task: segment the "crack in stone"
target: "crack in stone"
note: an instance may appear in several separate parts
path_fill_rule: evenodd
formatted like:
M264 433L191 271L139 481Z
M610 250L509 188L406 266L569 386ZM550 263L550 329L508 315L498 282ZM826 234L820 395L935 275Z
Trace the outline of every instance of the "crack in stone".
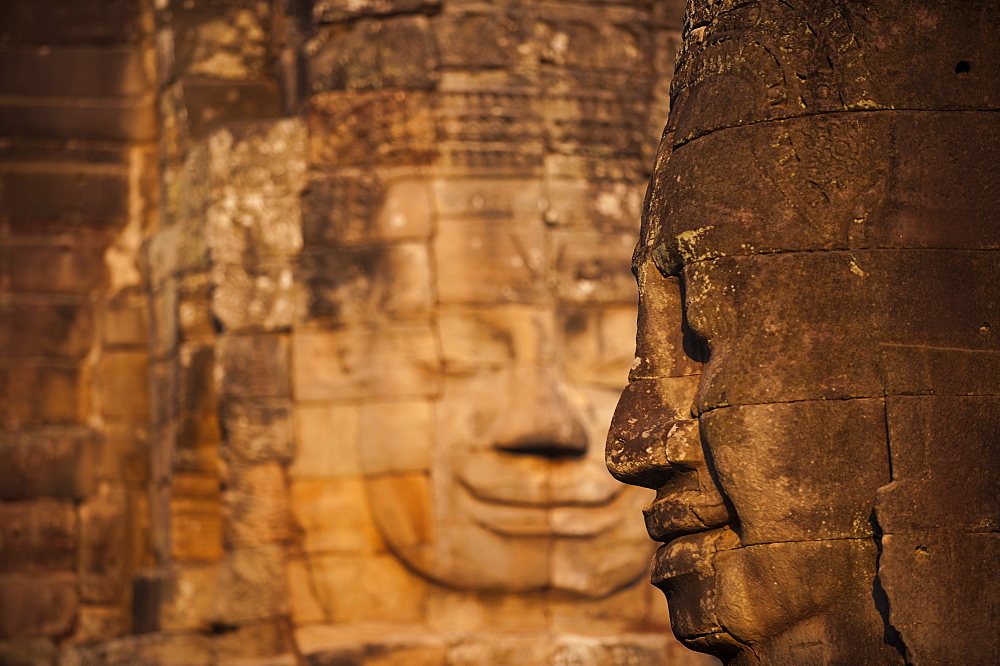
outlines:
M806 118L811 118L829 115L844 114L852 114L908 113L1000 113L1000 109L928 109L894 107L890 108L850 108L801 114L776 118L769 118L754 120L716 127L686 139L680 140L674 144L672 150L675 151L697 140L719 131L749 127L770 123L786 122Z

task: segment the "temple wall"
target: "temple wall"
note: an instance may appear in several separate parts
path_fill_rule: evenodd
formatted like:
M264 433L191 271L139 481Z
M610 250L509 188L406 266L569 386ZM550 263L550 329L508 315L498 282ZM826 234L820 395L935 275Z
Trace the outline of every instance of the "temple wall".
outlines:
M18 2L0 8L0 252L3 357L0 450L0 655L1 663L587 663L704 663L670 639L664 603L645 578L651 546L636 513L648 497L619 489L603 468L603 437L632 356L636 298L628 267L648 172L665 118L682 9L665 2L249 2ZM471 487L472 502L453 488Z
M0 663L46 663L55 658L57 647L101 641L130 631L131 575L151 563L147 496L149 439L147 283L138 253L143 236L155 219L157 192L155 73L151 50L152 8L141 2L13 2L0 6L0 284L0 598Z

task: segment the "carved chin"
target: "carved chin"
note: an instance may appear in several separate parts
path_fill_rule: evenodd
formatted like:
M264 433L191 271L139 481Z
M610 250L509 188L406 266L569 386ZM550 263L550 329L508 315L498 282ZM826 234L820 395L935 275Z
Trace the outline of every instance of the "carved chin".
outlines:
M435 514L425 486L418 477L405 484L401 480L371 479L369 487L373 518L388 546L411 570L443 586L463 589L511 593L557 590L588 598L601 598L641 581L654 547L637 521L622 518L636 513L649 497L637 489L627 489L607 505L592 507L497 506L475 501L476 514L466 501L449 505L449 516Z

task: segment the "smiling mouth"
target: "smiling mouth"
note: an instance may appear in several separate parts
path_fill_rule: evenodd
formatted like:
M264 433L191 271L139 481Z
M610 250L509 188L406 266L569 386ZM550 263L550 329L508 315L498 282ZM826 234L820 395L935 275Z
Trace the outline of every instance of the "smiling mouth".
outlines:
M482 493L469 483L460 479L460 485L464 491L463 505L472 522L489 531L509 537L589 537L611 530L620 522L623 514L631 513L632 509L616 510L616 502L624 493L625 488L616 489L611 493L598 496L565 497L549 499L533 498L529 495L520 497L497 496L491 493Z

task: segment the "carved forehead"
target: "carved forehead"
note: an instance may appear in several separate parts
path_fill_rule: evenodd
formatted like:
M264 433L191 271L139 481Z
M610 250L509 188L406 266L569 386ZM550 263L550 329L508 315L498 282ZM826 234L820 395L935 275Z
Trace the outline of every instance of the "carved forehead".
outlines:
M672 113L668 127L677 145L719 129L793 117L847 111L896 110L960 110L996 108L1000 105L1000 42L994 38L995 22L991 3L945 2L938 0L887 0L877 3L821 1L794 2L725 0L721 2L690 1L686 18L686 34L672 86ZM898 16L918 16L903 30L898 29ZM978 76L958 76L964 72L957 62L964 62ZM954 52L957 44L962 46L960 57Z
M692 262L728 256L804 251L879 248L987 249L1000 247L1000 207L993 184L995 176L994 156L1000 148L1000 126L990 117L936 113L841 113L791 119L717 131L677 148L657 163L644 210L641 246L646 253L661 245L674 271Z
M888 1L874 6L828 2L689 2L685 38L671 92L671 115L648 195L638 260L658 245L671 273L691 262L732 255L862 248L945 248L980 249L1000 247L1000 207L992 187L1000 130L994 120L968 110L1000 108L1000 42L990 37L992 11L986 4ZM889 29L900 12L918 12L921 18L906 31ZM956 65L952 44L963 44L962 60Z

